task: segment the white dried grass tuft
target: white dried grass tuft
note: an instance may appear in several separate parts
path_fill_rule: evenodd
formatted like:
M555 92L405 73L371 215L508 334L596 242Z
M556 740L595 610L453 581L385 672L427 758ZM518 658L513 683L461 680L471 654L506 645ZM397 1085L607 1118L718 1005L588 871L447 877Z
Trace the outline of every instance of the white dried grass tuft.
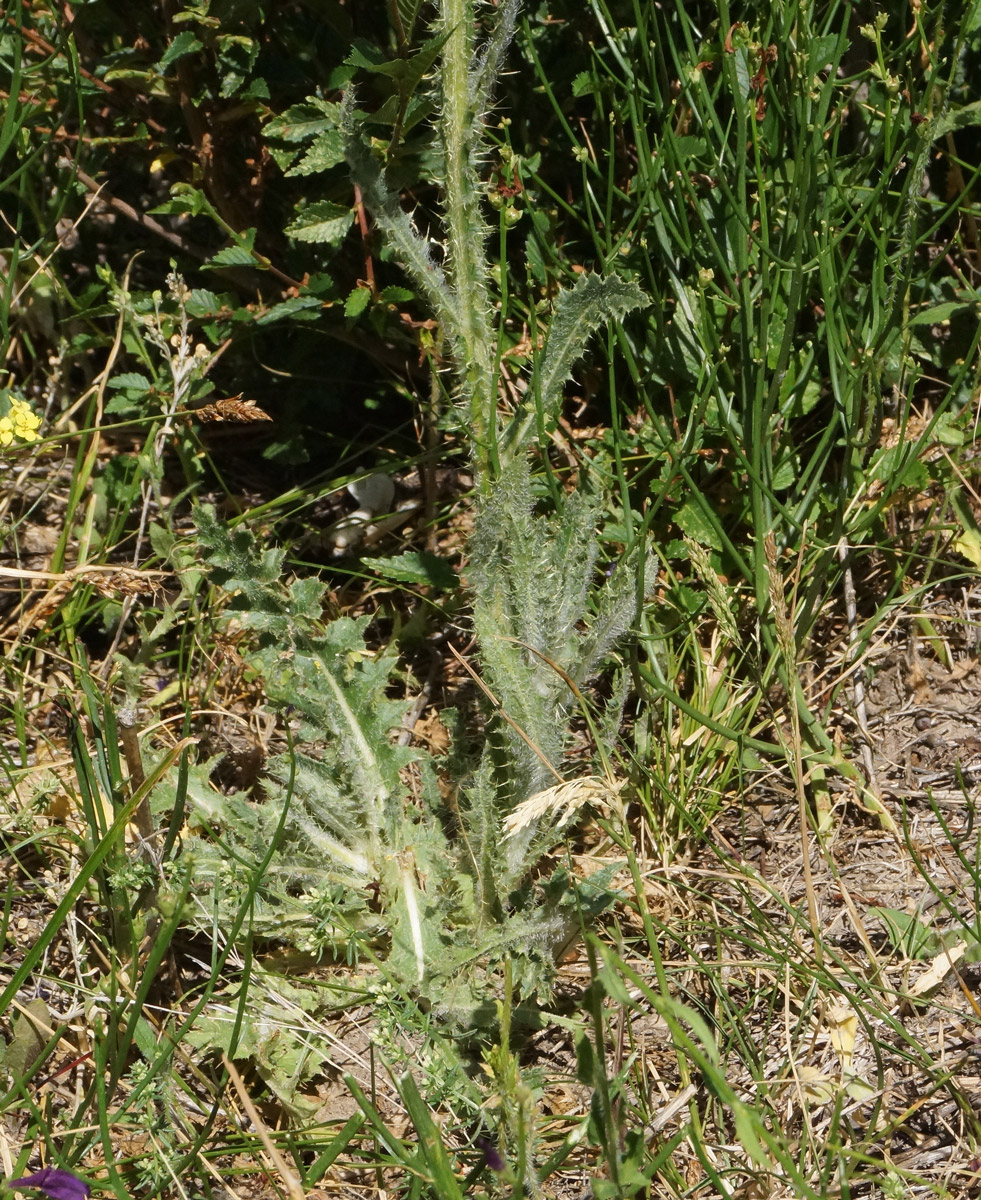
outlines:
M589 803L608 806L617 799L621 784L613 784L597 776L586 776L557 784L535 793L520 804L504 820L504 837L509 838L547 815L552 815L556 826L566 823L581 808Z

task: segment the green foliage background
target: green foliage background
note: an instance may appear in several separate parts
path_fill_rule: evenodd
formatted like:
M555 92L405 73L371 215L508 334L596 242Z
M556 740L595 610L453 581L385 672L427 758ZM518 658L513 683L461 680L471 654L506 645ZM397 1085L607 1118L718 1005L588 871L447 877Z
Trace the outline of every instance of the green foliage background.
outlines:
M326 1060L291 1036L274 1048L245 1023L248 987L224 976L233 951L268 1013L294 1000L306 1019L329 1002L254 965L255 945L284 942L316 958L376 963L380 1037L395 1058L405 1028L444 1053L427 1082L472 1119L485 1101L442 1032L482 1038L498 1139L518 1147L503 1189L537 1188L534 1097L509 1046L514 1002L547 1002L562 947L585 936L591 980L575 1034L579 1078L593 1098L582 1136L608 1164L597 1195L637 1195L665 1165L677 1143L648 1148L640 1117L625 1137L604 1059L604 1005L646 1003L668 1027L682 1084L695 1063L745 1161L811 1188L771 1111L738 1098L720 1065L715 1031L670 988L643 883L616 778L666 863L700 843L719 811L765 770L787 770L800 804L802 840L829 833L831 775L889 832L897 825L832 729L832 711L877 631L916 589L946 586L981 567L981 541L970 483L977 435L981 3L923 3L901 11L840 3L608 0L465 3L205 0L142 6L13 0L0 24L0 346L5 366L0 415L25 398L44 416L42 453L3 498L3 550L19 565L37 514L57 510L59 529L45 567L66 589L3 663L11 780L34 764L38 664L54 662L85 831L72 835L86 864L2 993L14 997L84 891L109 915L103 995L118 1019L100 1048L100 1135L134 1047L150 1065L126 1096L134 1107L181 1043L249 1060L293 1119L306 1114L298 1093ZM379 468L467 478L464 529L440 546L450 509L430 512L409 553L320 558L306 535L343 488ZM473 632L488 700L455 715L457 739L441 762L394 740L406 713L406 663L429 636L451 637ZM247 788L212 789L214 762L189 758L193 720L233 672L274 711L287 744ZM609 863L586 882L569 867L561 822L539 819L504 837L515 808L562 778L607 782ZM161 1050L143 1013L153 979L127 994L128 968L143 952L156 972L178 930L213 938L212 969L196 1007ZM461 1184L410 1074L396 1084L421 1146L392 1139L371 1099L350 1088L388 1156L438 1195L461 1195ZM183 731L137 781L117 749L131 712L173 704ZM589 919L624 897L612 884L621 867L630 876L641 951L658 987L591 936ZM221 440L202 407L241 393L274 419ZM170 592L102 589L82 567L163 572ZM128 818L145 819L162 849L157 874L124 844ZM834 684L814 687L808 663L835 643ZM216 995L238 1006L234 1021L195 1019ZM369 607L372 585L406 584Z

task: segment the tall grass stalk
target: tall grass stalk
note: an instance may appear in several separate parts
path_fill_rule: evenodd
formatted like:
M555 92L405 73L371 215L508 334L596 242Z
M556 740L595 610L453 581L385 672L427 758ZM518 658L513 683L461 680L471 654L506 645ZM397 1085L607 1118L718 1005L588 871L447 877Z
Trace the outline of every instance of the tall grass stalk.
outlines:
M632 6L637 25L625 28L606 0L590 0L597 37L591 69L576 81L581 94L595 96L599 121L612 109L636 155L627 190L614 150L600 151L568 125L563 105L541 64L539 79L582 164L583 229L601 262L635 262L656 301L647 338L620 324L614 357L627 366L647 413L654 485L643 525L625 502L623 523L637 535L664 526L666 510L708 549L752 606L759 634L758 685L764 692L779 680L800 728L806 772L823 765L847 777L861 803L896 831L857 769L836 749L800 675L780 649L765 546L772 536L782 563L799 561L802 581L793 612L796 661L804 663L819 620L840 585L842 541L865 556L883 536L883 506L914 478L936 423L967 401L978 370L975 350L955 367L951 388L931 400L931 421L906 455L883 456L877 438L884 415L905 429L916 394L929 391L928 349L914 340L931 311L940 319L948 309L937 303L939 258L921 272L919 238L953 213L954 204L922 195L930 146L948 130L940 100L953 86L960 50L957 31L925 31L922 60L908 41L886 46L880 21L854 35L845 4L766 9L750 19L725 2L719 6L719 38L709 35L686 5ZM677 693L651 662L647 677L651 687L675 704ZM871 82L862 68L864 47L879 58ZM908 96L892 87L893 78L911 79ZM631 485L621 462L616 468L625 497ZM907 104L928 118L918 124L908 121ZM735 502L719 511L728 487L736 490ZM870 470L882 489L870 498ZM665 383L672 398L670 418L663 400ZM677 95L664 85L673 78L682 84Z

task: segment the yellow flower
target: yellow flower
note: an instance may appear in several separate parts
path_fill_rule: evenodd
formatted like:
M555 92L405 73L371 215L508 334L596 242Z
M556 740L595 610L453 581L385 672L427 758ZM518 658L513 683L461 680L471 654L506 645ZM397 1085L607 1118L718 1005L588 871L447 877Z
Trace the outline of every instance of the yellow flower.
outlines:
M29 444L39 439L38 431L42 420L33 412L25 401L16 399L11 402L8 414L0 419L0 446L8 446L16 439Z

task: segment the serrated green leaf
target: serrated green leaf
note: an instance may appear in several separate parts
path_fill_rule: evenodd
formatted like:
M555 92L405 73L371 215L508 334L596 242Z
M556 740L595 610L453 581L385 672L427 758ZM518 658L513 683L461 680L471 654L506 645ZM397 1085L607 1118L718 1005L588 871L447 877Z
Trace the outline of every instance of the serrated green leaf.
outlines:
M572 86L572 95L577 98L595 93L598 89L595 79L591 72L586 71L582 71L574 78Z
M702 158L706 153L706 144L705 139L694 135L682 135L673 139L673 146L676 156L682 161L691 158Z
M313 1044L302 1028L298 1027L285 1016L291 1010L314 1013L323 1008L322 1000L313 989L292 986L285 979L256 970L254 974L249 1003L249 1019L238 1023L225 1012L213 1017L205 1013L187 1032L186 1043L191 1047L206 1051L219 1051L239 1061L251 1060L268 1087L295 1117L310 1119L309 1103L299 1090L310 1078L322 1069L327 1057L326 1052ZM234 1009L239 1001L238 989L229 989L216 994Z
M148 210L149 215L190 215L197 216L203 214L214 215L215 211L210 202L201 190L188 184L178 183L172 186L170 199Z
M137 372L125 372L110 378L107 385L112 389L125 389L145 391L149 391L152 385L150 380L142 374Z
M260 265L248 250L240 246L233 246L224 249L215 254L210 261L204 264L205 268L217 268L233 266L249 266L256 267Z
M340 109L340 105L335 102L322 101L315 97L311 97L306 102L292 106L279 116L271 119L263 128L268 138L276 138L293 143L306 141L326 130L337 128Z
M197 317L201 317L213 314L221 310L222 304L217 295L208 289L194 288L186 305L188 312Z
M320 133L312 145L299 161L286 172L289 177L303 177L327 170L343 162L345 158L345 137L339 129L329 128Z
M554 427L562 404L564 383L571 375L573 365L582 357L589 337L611 320L618 320L634 309L648 305L650 300L638 285L614 275L604 277L594 274L581 275L572 289L562 289L559 293L545 342L538 379L544 420L547 428ZM504 457L511 457L525 446L534 429L535 413L526 411L513 420L505 432L502 447Z
M378 574L393 581L430 586L443 591L450 590L458 586L459 580L451 565L445 559L426 551L411 551L398 556L374 558L367 563Z
M634 309L647 306L651 301L637 284L612 275L604 277L596 274L587 274L580 277L573 289L564 289L559 293L545 343L539 379L543 404L549 417L556 414L561 404L563 385L570 376L574 364L583 355L586 344L593 333L612 320L619 320Z
M251 228L242 233L240 242L225 248L215 254L204 267L212 269L217 267L234 266L248 266L261 269L262 264L252 251L256 234L256 228Z
M396 81L404 93L415 86L436 60L449 35L443 32L427 40L414 54L394 59L383 53L379 48L360 39L356 41L346 61L350 64L372 73L384 75Z
M372 71L384 65L389 59L385 52L379 47L363 38L355 38L350 51L345 59L345 63L357 68Z
M285 175L295 162L300 152L295 146L287 146L277 145L273 142L266 143L270 154L278 169Z
M246 529L229 530L217 518L212 505L200 505L193 510L192 516L215 583L231 592L241 591L250 607L262 611L282 611L282 604L278 606L270 596L268 585L279 580L284 552L276 549L260 551L251 532Z
M424 0L397 0L397 11L402 30L402 36L407 44L411 42L417 19L423 5Z
M326 586L319 578L312 577L294 581L289 588L289 594L291 610L298 617L303 617L313 620L318 620L322 616ZM352 649L358 648L358 643L352 640Z
M693 500L689 500L676 510L673 516L674 521L683 532L703 546L717 550L723 550L722 543L716 528L709 519L700 504Z
M291 297L273 306L254 321L256 325L268 325L288 317L294 319L312 319L317 316L323 307L322 301L314 296L305 295Z
M143 1016L139 1016L134 1027L134 1040L140 1052L147 1061L152 1063L157 1058L158 1045L157 1038L152 1026Z
M120 391L108 399L105 405L105 411L107 415L116 416L131 417L140 411L137 401L130 392Z
M371 294L369 288L357 287L349 294L345 303L345 318L354 319L366 310L371 298Z
M186 30L178 33L173 39L164 54L156 65L159 71L165 72L172 63L185 56L203 49L203 44L192 31Z
M410 289L396 285L388 285L380 292L379 299L384 303L396 304L409 302L415 298L415 293Z
M829 65L834 63L837 55L840 54L840 36L836 34L820 36L812 36L807 45L807 69L812 75L822 70Z
M305 208L298 214L297 218L286 227L285 234L303 242L336 245L342 241L354 219L353 210L349 207L335 204L329 201L316 201Z
M773 468L771 487L777 492L791 487L800 474L799 456L791 450L786 450L778 456Z
M928 140L932 143L949 133L974 125L981 124L981 101L975 101L953 111L943 110L940 115L933 120L917 127L917 132L920 137Z
M158 522L153 521L149 524L148 533L151 547L155 555L163 561L167 561L176 543L175 535L170 529Z

